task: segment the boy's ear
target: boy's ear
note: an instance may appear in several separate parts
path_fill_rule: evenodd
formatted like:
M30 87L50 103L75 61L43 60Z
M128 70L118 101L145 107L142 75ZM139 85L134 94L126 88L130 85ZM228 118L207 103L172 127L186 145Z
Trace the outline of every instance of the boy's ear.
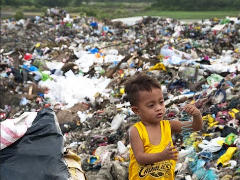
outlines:
M131 108L134 113L138 115L139 114L139 110L137 106L132 106Z

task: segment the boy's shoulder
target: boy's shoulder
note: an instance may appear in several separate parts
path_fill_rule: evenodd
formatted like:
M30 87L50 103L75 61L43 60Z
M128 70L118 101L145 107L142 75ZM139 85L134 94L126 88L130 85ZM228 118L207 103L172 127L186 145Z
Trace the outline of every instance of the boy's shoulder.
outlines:
M138 131L144 129L145 127L145 126L141 121L137 121L139 122L136 122L130 126L129 130L132 131L134 129Z
M132 131L132 129L138 129L138 128L140 125L141 121L140 121L138 122L137 122L133 124L130 126L129 131Z

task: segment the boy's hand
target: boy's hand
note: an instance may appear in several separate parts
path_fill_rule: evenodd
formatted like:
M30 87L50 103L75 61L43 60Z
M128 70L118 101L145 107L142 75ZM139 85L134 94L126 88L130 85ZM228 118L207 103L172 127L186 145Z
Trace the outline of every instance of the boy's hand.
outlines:
M197 116L201 115L201 111L200 113L199 109L197 109L195 105L191 104L188 104L184 106L183 110L189 114L189 115L193 116Z
M178 151L177 151L175 146L171 147L171 142L169 142L169 143L165 149L164 150L163 152L162 150L162 155L164 159L165 160L169 160L171 159L177 161L178 157Z

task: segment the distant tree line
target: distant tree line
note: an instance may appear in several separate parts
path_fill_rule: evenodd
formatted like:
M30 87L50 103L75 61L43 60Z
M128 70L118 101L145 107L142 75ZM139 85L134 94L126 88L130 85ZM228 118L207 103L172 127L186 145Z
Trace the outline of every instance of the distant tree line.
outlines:
M82 3L99 2L110 2L108 3L115 2L150 2L146 0L110 0L0 0L2 5L17 6L27 6L25 5L34 6L43 6L54 7L59 6L57 7L74 6L78 6L82 4ZM151 3L151 0L150 1Z
M54 7L78 6L82 4L84 1L84 3L95 2L110 2L108 3L115 2L153 2L152 8L164 10L186 10L190 11L203 10L240 10L240 0L1 0L1 4L3 5L18 6L27 5L39 7L43 6Z
M53 7L57 6L62 7L67 6L71 3L70 2L72 3L72 1L77 1L75 0L0 0L2 1L2 5L6 5L18 7L16 6L37 6L35 7L46 6Z
M206 10L240 10L240 0L157 0L152 6L153 8L165 10L185 10L189 11Z

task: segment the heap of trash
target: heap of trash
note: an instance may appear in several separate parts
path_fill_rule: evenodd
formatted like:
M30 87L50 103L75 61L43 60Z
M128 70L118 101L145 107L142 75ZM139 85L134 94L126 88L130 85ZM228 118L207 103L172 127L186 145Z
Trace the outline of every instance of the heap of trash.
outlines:
M70 174L74 175L73 168L78 169L75 179L104 180L128 180L129 146L128 130L130 126L138 121L138 117L131 111L130 103L125 100L124 84L128 78L139 72L144 72L157 78L162 85L167 111L164 119L187 121L192 121L181 109L186 103L193 102L201 111L204 122L204 127L202 131L193 133L186 128L177 136L173 137L175 143L179 149L179 158L176 168L176 179L187 180L240 179L240 41L240 19L236 17L227 17L223 19L211 19L189 24L174 19L157 17L140 17L101 21L91 17L70 16L65 10L49 9L47 14L42 17L38 16L17 21L13 19L2 19L1 28L0 71L0 112L1 132L6 127L16 129L17 135L7 141L1 141L0 160L7 152L8 148L15 149L23 142L23 138L30 134L29 128L36 128L34 122L46 116L58 122L61 131L55 130L54 134L62 134L64 139L58 139L59 143L64 141L64 152ZM41 151L44 145L39 142L37 150ZM59 152L63 151L60 146L54 146ZM6 169L0 168L0 174L4 173ZM28 154L36 152L30 148ZM24 121L25 125L18 123ZM54 139L49 141L54 144ZM55 166L64 166L60 164Z

